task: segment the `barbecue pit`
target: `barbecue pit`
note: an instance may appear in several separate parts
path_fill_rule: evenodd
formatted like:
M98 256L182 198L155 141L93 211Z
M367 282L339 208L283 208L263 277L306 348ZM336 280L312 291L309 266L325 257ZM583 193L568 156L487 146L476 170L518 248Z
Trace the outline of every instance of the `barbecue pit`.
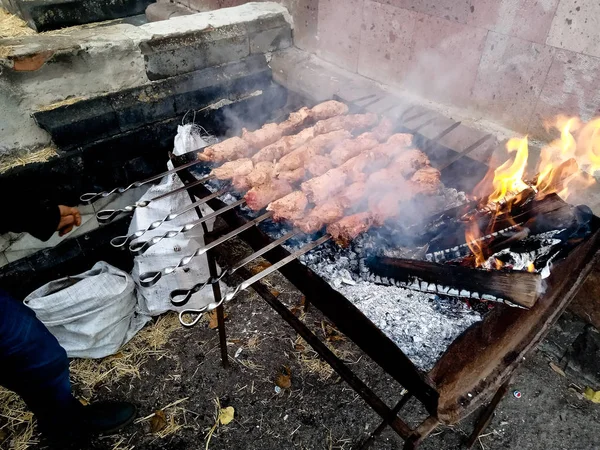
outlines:
M225 193L223 183L217 183L209 165L197 164L195 153L174 159L177 172L195 201L191 208L206 202L233 230L180 262L183 267L197 254L208 253L212 279L173 293L174 303L183 304L198 290L212 285L216 301L197 313L216 308L220 322L222 353L226 356L223 302L232 299L239 290L252 286L361 396L384 420L381 426L390 425L406 442L405 448L414 448L440 424L454 424L494 397L490 407L476 428L474 436L479 435L522 357L540 341L549 327L564 310L591 268L598 245L599 220L584 208L573 208L552 194L538 200L533 193L516 196L511 209L497 214L489 207L489 197L464 206L465 195L445 180L446 188L434 204L438 208L428 222L402 223L406 235L421 223L426 223L425 234L436 227L443 229L441 236L451 242L460 230L466 242L441 250L443 259L458 258L462 264L441 264L439 250L432 253L415 246L412 260L396 244L396 235L388 248L379 244L396 231L398 223L375 227L352 241L342 250L330 241L328 234L299 238L293 228L271 223L272 212L253 212L243 206L244 200ZM261 278L277 269L290 281L345 334L408 391L393 409L387 406L260 283ZM473 241L464 236L465 215L501 225L516 218L534 219L550 217L539 225L549 234L532 244L535 263L549 255L547 240L561 247L552 257L553 263L536 272L514 270L483 271L473 266ZM378 293L386 303L400 298L412 300L415 311L412 318L422 317L422 308L427 305L439 314L435 317L450 330L432 329L439 341L429 344L428 355L407 355L393 330L402 320L379 317L387 305L376 304ZM246 282L222 296L216 283L227 271L217 272L211 252L223 241L238 235L257 252L232 268L247 278ZM464 164L465 172L479 171L481 179L488 169L465 156L477 146L477 142L458 153L453 152L440 164L437 141L457 127L455 123L430 141L403 127L401 115L395 118L394 131L412 133L414 144L421 149L444 171L451 164ZM423 404L430 415L414 430L396 416L407 401L413 397ZM502 242L501 251L508 247L504 244L523 240L511 235L515 225L503 226L480 239ZM487 293L457 288L463 278L475 274L483 278L474 282L481 287L489 280L495 292ZM274 265L251 278L242 263L261 255ZM142 284L150 285L181 267L172 267L159 273L143 275ZM526 290L533 286L534 295L526 298L507 289L516 279ZM207 216L182 229L154 238L160 240L206 222ZM153 241L131 244L132 251L143 252ZM480 305L475 312L460 301L466 296ZM398 311L407 312L409 305L405 300ZM564 234L565 246L555 235ZM106 220L113 218L108 214L100 217ZM358 108L348 102L352 111ZM371 298L362 295L369 290Z

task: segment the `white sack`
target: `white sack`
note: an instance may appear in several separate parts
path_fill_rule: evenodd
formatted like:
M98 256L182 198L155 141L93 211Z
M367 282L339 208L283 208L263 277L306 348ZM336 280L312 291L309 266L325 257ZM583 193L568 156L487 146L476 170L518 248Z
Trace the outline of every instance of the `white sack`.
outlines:
M178 310L192 308L199 308L213 301L213 294L210 285L195 295L185 307L177 308L171 304L169 295L174 289L189 288L200 282L204 282L209 276L206 254L193 259L187 267L190 271L179 269L173 274L165 276L154 286L147 288L138 286L138 297L139 307L142 312L153 316L161 314L169 310ZM161 270L168 266L177 265L182 258L192 253L199 247L204 245L203 227L199 225L191 231L171 239L165 239L141 255L136 257L134 261L133 278L138 280L141 273ZM152 203L148 207L136 209L129 231L130 233L147 228L152 222L162 219L171 213L179 210L191 204L191 199L186 191ZM200 136L198 127L189 124L178 127L178 133L175 139L174 153L178 155L203 148L207 144ZM145 234L141 239L147 240L154 236L161 235L170 230L175 230L188 223L199 219L195 211L191 210L173 221L167 222L157 229ZM141 200L147 200L183 186L177 175L173 174L163 178L161 183L150 188ZM204 216L213 211L204 204L201 208ZM208 229L212 230L214 220L207 223Z
M114 354L140 330L148 321L148 317L137 313L136 307L135 284L130 275L104 262L97 262L92 269L79 275L63 278L49 283L30 294L24 302L45 325L65 349L69 357L90 358L101 358Z

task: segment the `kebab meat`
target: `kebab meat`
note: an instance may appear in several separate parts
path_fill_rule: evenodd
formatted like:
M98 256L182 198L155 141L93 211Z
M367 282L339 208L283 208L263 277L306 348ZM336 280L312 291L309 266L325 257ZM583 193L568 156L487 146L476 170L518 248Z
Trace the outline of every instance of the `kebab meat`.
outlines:
M305 108L290 114L289 118L280 124L267 124L258 130L250 132L244 129L241 137L233 137L204 149L197 157L202 161L222 162L252 156L256 151L276 142L285 135L294 133L308 122L326 120L348 113L348 106L338 101L329 101L320 104L309 110Z

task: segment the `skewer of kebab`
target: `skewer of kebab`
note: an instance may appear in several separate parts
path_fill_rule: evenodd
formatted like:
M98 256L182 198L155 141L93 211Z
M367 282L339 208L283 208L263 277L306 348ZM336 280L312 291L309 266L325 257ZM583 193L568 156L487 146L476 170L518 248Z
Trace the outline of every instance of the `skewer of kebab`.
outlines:
M241 138L235 137L206 148L198 155L198 159L184 165L151 177L145 180L135 182L125 187L120 187L107 191L82 194L80 198L83 203L92 203L101 198L105 198L115 194L122 194L131 189L139 187L160 179L169 174L174 173L197 164L201 161L211 161L220 162L238 158L253 150L262 148L276 141L281 137L296 133L308 123L325 120L338 115L345 115L348 111L347 105L336 101L326 101L310 109L304 107L297 111L290 114L287 120L279 124L266 124L260 129L250 133L244 129ZM305 132L298 133L298 137L305 140L314 136L314 132L312 128ZM293 139L290 143L294 143Z
M198 248L191 254L185 257L176 265L165 268L161 271L145 273L140 276L140 285L148 287L158 282L163 275L168 275L189 264L193 258L206 252L208 248L212 248L230 238L268 218L273 216L273 211L269 211L256 219L224 236L220 239L206 246ZM291 193L291 186L279 186L280 180L275 180L270 185L271 191L269 195L276 195L275 199L279 198L283 195ZM177 231L169 232L163 237L156 237L146 243L140 243L138 246L144 247L155 243L166 237L171 237L171 233L178 233L191 229L196 224L192 223L185 226L183 230ZM267 202L263 205L256 208L261 209L271 202ZM394 141L394 136L387 141ZM229 205L227 208L233 207L235 205ZM220 214L217 210L214 214ZM261 200L266 200L264 196ZM335 217L330 220L335 220ZM238 203L244 200L240 200Z
M220 162L251 156L259 150L278 141L284 136L295 133L308 123L326 120L348 113L348 106L338 101L328 101L318 105L311 109L305 107L291 114L287 120L279 124L267 124L258 130L250 132L243 128L242 137L233 137L206 148L198 155L198 159L203 161Z
M320 206L314 208L311 214L324 218L305 233L310 234L320 230L327 223L336 233L342 234L337 228L343 229L345 233L351 233L357 235L378 222L370 212L351 215L345 220L344 214L360 209L369 198L370 186L375 186L380 190L389 187L398 188L403 184L407 183L414 193L422 186L421 193L432 193L439 185L439 171L430 167L425 167L414 172L410 181L401 180L391 172L390 167L373 173L366 181L356 182L344 189L335 199ZM210 278L188 289L179 289L172 292L170 297L172 303L176 306L183 306L188 303L194 294L202 290L208 285L218 283L224 276L234 273L239 269L275 247L284 243L302 231L296 228L282 237L263 248L243 259L228 269L224 269L219 276ZM305 194L301 191L295 191L284 198L270 204L269 209L285 216L296 225L303 216L308 203ZM290 256L291 260L296 256L328 240L330 236L326 235ZM393 215L395 211L389 209L394 203L387 204L386 213L378 212L380 220L384 218L381 214ZM393 191L388 191L399 210L398 202L405 196L398 197ZM407 163L407 158L396 158L392 166L396 166ZM258 279L264 277L267 273L261 272ZM383 181L387 175L387 182Z
M385 119L370 133L364 133L356 139L343 131L354 132L370 126L377 120L376 115L369 114L334 117L335 123L326 124L327 120L318 123L309 130L315 136L311 138L306 135L300 139L283 138L276 143L266 147L253 156L254 169L248 174L238 171L233 180L234 187L239 191L245 191L250 187L266 183L273 178L277 178L292 183L298 182L309 176L317 176L363 150L377 145L376 135L385 138L385 133L392 134L394 126L390 119ZM336 152L337 157L331 160L323 154L328 148L332 141L339 142L331 152ZM350 147L350 151L336 151L336 149ZM318 134L323 130L325 134ZM304 130L298 136L308 130ZM339 141L343 135L344 139Z
M235 207L243 205L245 203L252 209L256 211L262 209L271 202L292 192L294 181L290 181L275 179L267 183L263 184L258 184L248 191L244 199L238 201L233 204ZM152 246L158 244L161 240L174 237L182 233L189 231L206 220L204 218L185 225L178 230L169 231L160 236L156 236L147 241L131 242L145 233L142 233L138 236L123 237L118 241L125 243L122 245L130 244L129 248L136 255L142 254ZM243 159L227 163L214 171L221 171L221 175L235 176L236 171L248 171L252 165L250 159ZM319 140L320 146L313 145L313 149L318 149L323 150L334 145L334 143L349 135L349 131L339 130L323 135L323 139ZM232 205L229 205L211 214L212 218L226 211L231 209ZM263 220L269 218L271 214L263 216ZM396 138L390 138L390 141L398 140L397 136ZM215 176L214 173L210 176Z

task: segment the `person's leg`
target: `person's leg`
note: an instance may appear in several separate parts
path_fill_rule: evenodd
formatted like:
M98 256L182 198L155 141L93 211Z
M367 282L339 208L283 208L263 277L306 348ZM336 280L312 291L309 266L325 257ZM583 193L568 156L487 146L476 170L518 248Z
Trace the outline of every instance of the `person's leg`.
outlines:
M55 338L29 308L0 290L0 384L20 395L37 418L40 430L50 439L68 440L98 433L113 432L132 422L136 414L136 406L125 402L98 402L85 407L73 397L69 377L69 362L65 351Z
M54 337L29 308L0 290L0 358L2 369L0 373L0 384L20 395L37 418L39 429L47 435L62 434L83 407L72 395L69 377L69 362L65 351Z

